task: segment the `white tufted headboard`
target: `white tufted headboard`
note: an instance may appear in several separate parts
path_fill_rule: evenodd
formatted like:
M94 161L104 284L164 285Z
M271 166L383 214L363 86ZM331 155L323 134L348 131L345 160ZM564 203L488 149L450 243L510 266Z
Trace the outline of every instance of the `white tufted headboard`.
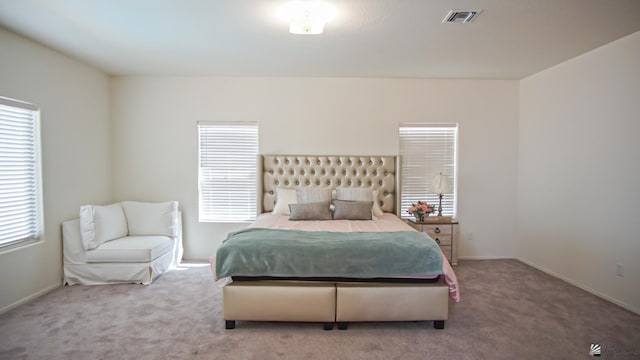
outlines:
M378 191L378 199L381 209L385 212L392 212L398 214L400 196L397 192L400 183L399 174L400 160L398 156L329 156L295 155L258 155L258 162L258 179L258 213L273 211L275 203L275 188L280 187L287 188L310 187L367 187Z

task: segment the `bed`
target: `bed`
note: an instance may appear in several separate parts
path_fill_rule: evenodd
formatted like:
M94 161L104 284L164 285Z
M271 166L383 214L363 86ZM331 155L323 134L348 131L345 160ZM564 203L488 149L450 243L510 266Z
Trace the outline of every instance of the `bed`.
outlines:
M235 328L237 321L286 321L323 323L326 331L335 326L344 331L351 322L374 321L433 321L435 329L443 329L448 316L449 301L459 302L459 291L455 273L434 241L425 234L416 231L399 219L399 156L341 156L261 155L258 159L258 219L245 230L232 233L211 259L212 272L223 293L223 316L227 330ZM363 212L354 208L366 202L344 197L350 194L370 194L369 220L350 220ZM321 221L315 216L325 216L324 202L327 196L331 197L333 217L343 219ZM296 202L283 200L295 190L300 204L283 209L283 203ZM253 263L235 263L229 259L234 257L243 261L253 259ZM337 214L348 214L345 218Z

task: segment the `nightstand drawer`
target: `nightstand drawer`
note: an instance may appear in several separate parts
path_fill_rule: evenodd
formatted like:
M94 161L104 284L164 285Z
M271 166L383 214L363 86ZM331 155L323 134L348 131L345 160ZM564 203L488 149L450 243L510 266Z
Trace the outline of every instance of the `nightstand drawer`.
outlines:
M449 262L452 262L452 247L450 246L440 246L441 250L445 255Z
M450 246L452 243L451 236L449 235L443 236L439 234L438 235L434 234L428 233L429 237L431 237L437 244L441 246L445 245Z
M424 224L426 225L422 225L422 231L427 232L430 236L434 237L432 235L443 237L444 236L448 236L450 237L452 233L452 225L448 224Z

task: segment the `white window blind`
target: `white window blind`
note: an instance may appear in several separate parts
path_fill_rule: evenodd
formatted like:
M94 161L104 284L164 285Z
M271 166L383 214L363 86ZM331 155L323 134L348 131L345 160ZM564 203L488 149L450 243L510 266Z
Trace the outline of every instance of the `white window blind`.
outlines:
M199 139L199 221L204 222L247 222L256 219L256 203L258 138L258 128L257 123L198 123Z
M39 111L37 106L11 99L0 97L0 247L31 241L39 239L42 231L40 156L39 145Z
M439 202L438 195L430 191L431 181L441 173L448 176L453 193L444 195L442 201L442 212L444 216L456 216L456 208L457 142L457 124L436 124L422 123L420 124L400 124L399 131L399 138L401 161L401 214L403 218L409 218L407 211L411 204L421 200L437 207Z

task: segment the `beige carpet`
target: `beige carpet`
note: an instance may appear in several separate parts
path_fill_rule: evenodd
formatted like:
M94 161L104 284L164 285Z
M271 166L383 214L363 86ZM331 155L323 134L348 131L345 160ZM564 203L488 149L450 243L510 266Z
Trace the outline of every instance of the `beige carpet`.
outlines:
M640 359L640 316L630 312L514 260L489 260L485 261L462 261L455 269L461 284L462 302L452 305L445 330L435 330L430 322L380 323L350 324L348 331L322 331L322 324L238 322L236 330L225 330L221 316L221 291L215 287L208 266L190 267L163 275L151 285L74 286L61 288L0 316L0 359L454 359L588 359L590 343L601 345L603 359Z

